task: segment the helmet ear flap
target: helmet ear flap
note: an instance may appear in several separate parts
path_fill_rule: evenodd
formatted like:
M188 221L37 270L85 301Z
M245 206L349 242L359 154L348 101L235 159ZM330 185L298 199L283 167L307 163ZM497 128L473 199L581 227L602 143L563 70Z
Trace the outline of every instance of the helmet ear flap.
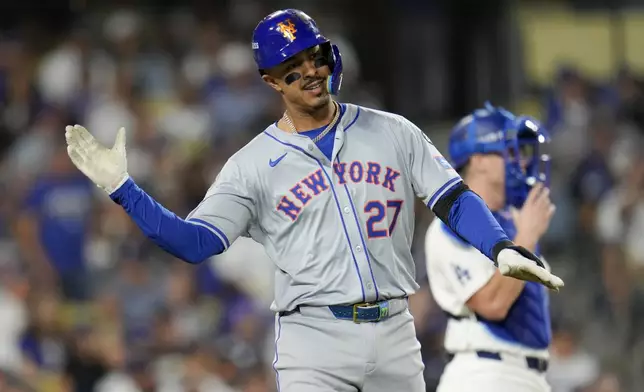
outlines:
M329 43L325 43L323 50L325 51L324 56L331 71L331 75L327 79L327 88L329 92L333 95L338 95L341 87L342 81L342 76L343 69L341 55L338 47Z

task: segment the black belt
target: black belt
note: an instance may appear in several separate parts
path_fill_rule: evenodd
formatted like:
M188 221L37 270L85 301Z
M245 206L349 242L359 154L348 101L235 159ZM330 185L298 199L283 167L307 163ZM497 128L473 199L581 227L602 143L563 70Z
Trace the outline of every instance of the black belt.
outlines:
M540 373L545 373L548 368L548 360L543 359L535 357L527 356L525 358L527 367L536 371ZM480 351L475 351L476 355L480 358L496 360L502 361L501 353L497 352L484 351L478 350ZM448 362L454 359L455 353L448 353Z

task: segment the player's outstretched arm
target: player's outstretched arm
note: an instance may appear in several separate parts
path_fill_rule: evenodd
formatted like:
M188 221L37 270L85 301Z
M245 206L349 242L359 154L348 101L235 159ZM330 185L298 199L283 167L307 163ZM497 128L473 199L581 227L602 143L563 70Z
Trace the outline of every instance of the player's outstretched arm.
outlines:
M460 182L442 196L434 205L432 209L436 216L444 222L458 235L495 262L502 274L523 280L538 282L553 290L557 290L564 285L562 280L546 270L541 260L536 255L525 248L514 244L507 236L481 198L467 187L464 183Z
M457 234L493 261L503 275L510 276L518 279L538 282L554 290L563 286L563 281L546 270L541 260L530 251L513 243L507 236L481 198L469 189L425 134L411 122L403 118L399 118L396 130L406 158L409 158L409 170L413 187L418 195L435 214Z
M127 173L127 161L125 147L125 129L121 128L118 132L114 146L110 148L102 146L82 125L66 126L67 153L75 166L99 187L108 193L113 201L120 204L146 236L167 252L185 261L192 263L199 263L211 256L221 253L227 248L223 240L211 230L201 225L183 219L165 208L134 183Z

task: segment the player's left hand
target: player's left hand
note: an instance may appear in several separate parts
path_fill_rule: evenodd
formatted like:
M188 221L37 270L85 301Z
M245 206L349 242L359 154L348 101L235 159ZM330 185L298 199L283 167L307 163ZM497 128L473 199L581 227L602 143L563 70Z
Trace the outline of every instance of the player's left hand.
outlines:
M506 276L513 277L520 280L537 282L542 284L552 290L557 291L564 286L564 282L558 277L552 274L545 268L543 263L538 257L528 250L520 246L515 245L504 249L500 251L497 257L498 268L501 274Z

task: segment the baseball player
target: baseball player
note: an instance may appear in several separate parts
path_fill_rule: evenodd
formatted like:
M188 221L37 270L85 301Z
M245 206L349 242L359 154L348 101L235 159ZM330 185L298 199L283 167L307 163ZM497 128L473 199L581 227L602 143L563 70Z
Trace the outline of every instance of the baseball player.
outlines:
M434 220L426 233L426 259L430 288L436 301L449 317L444 344L450 360L439 383L438 392L499 392L550 391L545 379L551 333L547 290L539 284L502 276L481 252L470 245L460 235L439 220ZM516 118L509 112L488 105L461 120L453 129L449 141L449 151L452 164L472 189L479 194L490 208L501 226L514 242L536 253L539 239L546 231L555 209L549 198L548 181L548 157L539 153L539 145L549 140L548 134L536 120L524 116Z
M341 85L342 69L340 50L320 33L316 23L302 11L290 9L273 12L257 24L253 34L252 49L262 79L281 96L286 109L283 116L234 154L226 163L202 201L184 220L166 209L133 182L127 172L124 129L120 129L112 149L100 145L85 128L79 125L66 127L69 155L77 167L120 204L146 235L166 251L193 264L225 251L240 236L247 236L262 244L275 266L274 301L270 308L276 312L275 370L278 389L283 392L360 391L371 392L424 391L423 364L406 298L417 289L410 249L414 222L414 197L419 197L453 230L487 256L490 263L506 275L538 282L556 291L564 282L548 272L533 253L511 242L480 198L471 191L418 127L401 116L333 100Z

